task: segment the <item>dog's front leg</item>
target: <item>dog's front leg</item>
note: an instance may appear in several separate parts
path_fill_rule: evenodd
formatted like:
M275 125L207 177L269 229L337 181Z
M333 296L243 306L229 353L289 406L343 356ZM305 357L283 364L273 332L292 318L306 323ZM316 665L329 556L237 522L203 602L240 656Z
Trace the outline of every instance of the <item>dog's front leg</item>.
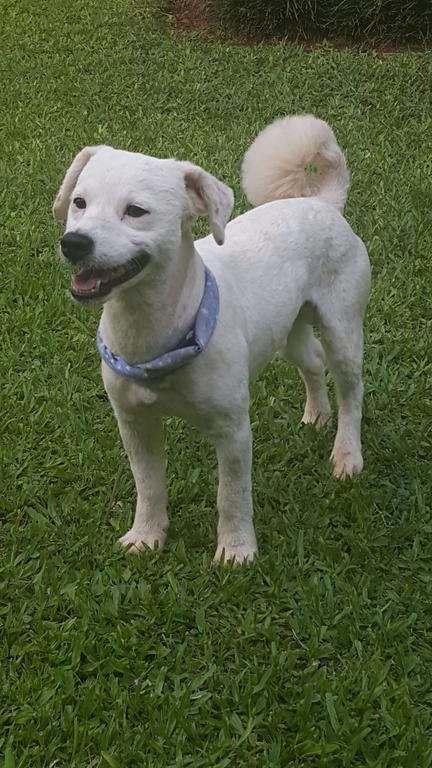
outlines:
M248 416L237 429L227 431L212 440L217 452L219 476L218 497L218 544L215 556L215 561L223 560L226 562L232 559L239 563L251 561L257 551L256 539L253 524L253 511L251 485L252 439Z
M137 502L135 516L132 528L120 539L120 543L131 553L135 554L146 547L155 548L157 543L160 548L164 543L168 526L166 478L165 471L164 438L162 421L159 417L149 416L141 421L128 419L117 412L118 424L124 447L128 455L137 490Z

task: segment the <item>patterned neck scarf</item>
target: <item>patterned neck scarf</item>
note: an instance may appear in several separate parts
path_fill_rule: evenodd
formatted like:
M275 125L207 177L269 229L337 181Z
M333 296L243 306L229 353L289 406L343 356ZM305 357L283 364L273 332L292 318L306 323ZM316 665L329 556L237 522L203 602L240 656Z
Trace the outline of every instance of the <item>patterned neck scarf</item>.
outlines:
M98 330L96 339L98 350L105 363L118 374L133 379L138 383L147 384L168 374L189 363L205 350L215 329L219 314L219 291L215 277L209 269L205 266L205 283L203 296L191 328L181 338L174 348L149 361L139 364L131 365L119 355L111 351L104 343Z

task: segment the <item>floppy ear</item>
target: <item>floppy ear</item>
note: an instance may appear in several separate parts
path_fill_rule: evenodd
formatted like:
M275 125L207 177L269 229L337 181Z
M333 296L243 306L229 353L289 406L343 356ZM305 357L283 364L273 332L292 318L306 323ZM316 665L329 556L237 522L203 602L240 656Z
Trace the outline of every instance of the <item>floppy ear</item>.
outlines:
M231 214L234 202L232 189L198 166L186 162L183 163L186 192L188 197L191 212L194 216L207 215L209 219L212 233L216 243L221 246L224 242L225 228Z
M99 146L90 146L84 148L78 153L67 171L56 197L53 206L53 214L56 219L64 221L66 220L72 192L84 167L91 158L100 148Z

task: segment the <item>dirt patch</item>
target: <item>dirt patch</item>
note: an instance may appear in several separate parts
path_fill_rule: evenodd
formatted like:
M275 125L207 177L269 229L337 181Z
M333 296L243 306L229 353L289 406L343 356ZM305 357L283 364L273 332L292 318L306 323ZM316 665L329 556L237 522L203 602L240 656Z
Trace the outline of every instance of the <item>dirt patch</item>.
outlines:
M217 33L217 26L209 19L204 0L173 0L168 9L169 13L173 18L176 26L179 30L187 32L201 30L203 31Z
M175 28L182 32L200 32L203 38L207 40L226 39L237 45L252 45L257 41L245 34L237 34L233 33L227 37L227 33L221 29L208 12L205 0L172 0L168 8L168 13L173 20ZM432 48L432 40L417 45L409 44L397 44L389 42L383 42L379 44L366 43L356 43L342 38L333 40L289 38L285 36L267 38L263 41L268 44L277 43L284 41L298 44L307 52L314 50L317 46L325 44L329 47L336 50L343 50L348 48L359 52L363 52L372 50L381 55L403 52L430 52Z

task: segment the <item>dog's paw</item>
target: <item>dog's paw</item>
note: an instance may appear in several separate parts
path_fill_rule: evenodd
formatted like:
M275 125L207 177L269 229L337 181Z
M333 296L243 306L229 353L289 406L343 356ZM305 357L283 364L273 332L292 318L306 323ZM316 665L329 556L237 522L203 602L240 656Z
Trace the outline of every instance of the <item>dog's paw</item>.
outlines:
M333 472L334 476L339 479L345 479L361 472L363 467L363 459L360 451L332 451Z
M307 424L312 424L318 429L330 424L332 419L332 413L330 409L320 409L316 408L313 404L306 403L304 413L302 419L302 423Z
M137 554L146 549L151 549L162 548L167 534L163 531L149 531L151 530L142 531L132 528L123 536L119 539L119 543L126 549L128 554Z
M226 564L231 561L238 565L249 564L253 560L257 550L256 548L246 547L238 548L240 547L232 547L218 546L213 561L215 563L224 563Z
M219 541L213 562L216 563L227 563L233 560L235 564L246 564L251 563L257 553L257 546L255 536L249 540L238 543L231 540Z

